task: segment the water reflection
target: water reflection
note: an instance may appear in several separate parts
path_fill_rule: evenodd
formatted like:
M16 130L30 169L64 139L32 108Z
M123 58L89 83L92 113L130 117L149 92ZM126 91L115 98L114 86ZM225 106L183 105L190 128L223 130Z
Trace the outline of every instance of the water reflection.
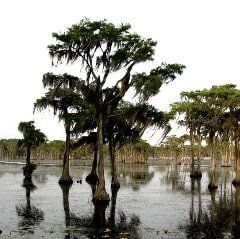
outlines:
M65 214L65 221L67 232L64 238L83 238L80 236L86 236L91 239L96 238L132 238L136 239L140 238L137 232L138 227L140 223L140 219L135 215L131 215L129 219L124 212L119 212L117 219L116 218L116 206L118 190L116 189L112 189L111 201L110 210L110 214L107 218L106 214L106 210L108 206L106 203L94 203L94 210L92 214L84 215L77 215L71 212L69 204L69 190L71 186L61 186L62 191L63 195L63 206ZM93 195L96 189L96 185L90 184Z
M234 220L235 218L234 222L235 222L232 227L232 234L234 237L235 238L240 238L240 186L236 186L235 199L235 211Z
M190 221L193 222L198 223L201 221L202 217L202 208L201 191L201 183L200 179L195 179L191 178L191 204L189 216L190 216ZM195 204L195 195L197 199L197 205L195 205ZM198 207L198 209L195 208Z
M30 185L32 186L27 186L25 187L26 193L26 204L20 204L16 206L16 211L18 216L21 218L19 222L18 221L18 226L22 232L27 232L33 234L34 234L34 230L40 223L40 222L44 220L44 214L42 210L31 204L31 192L35 190L36 188L32 182L33 181L29 182L25 182L22 184L26 185Z
M165 182L167 185L171 185L171 188L176 191L181 191L185 190L186 186L186 179L189 175L183 165L171 164L165 166L163 173L165 173L165 177L164 178Z
M234 175L231 168L218 168L218 189L209 192L207 186L209 182L208 173L208 167L203 167L203 176L201 180L191 180L189 176L189 168L181 165L171 165L140 166L133 165L120 169L121 189L110 192L110 170L106 170L106 186L111 196L110 205L92 204L91 195L96 189L96 185L89 185L83 180L82 184L75 183L70 187L60 187L56 182L61 172L61 168L43 167L39 166L33 176L33 181L39 188L32 194L34 188L24 187L25 200L24 196L24 203L16 206L17 216L13 218L12 209L15 214L16 201L23 190L20 186L22 181L21 166L7 166L0 169L8 172L0 178L0 211L3 212L0 222L0 229L4 228L5 235L10 235L10 231L17 234L16 238L20 238L19 233L23 234L27 238L103 238L146 238L240 238L240 189L232 186L231 182ZM85 178L90 168L76 167L71 167L75 179ZM36 205L41 205L41 209L45 212L43 221L43 212L33 205L33 198ZM138 216L130 214L134 211ZM139 187L138 191L132 190Z
M154 176L154 172L150 171L148 165L143 165L135 164L133 165L119 165L118 168L118 172L120 176L119 179L121 187L130 187L134 190L139 190L141 185L142 185L146 186L152 179Z
M39 184L46 184L48 180L47 173L45 172L40 172L38 171L34 173L33 176L34 180Z
M200 181L191 180L191 197L190 216L189 220L185 225L181 225L180 228L184 228L187 238L230 238L231 234L236 236L233 238L238 238L239 233L239 229L240 223L239 224L240 201L239 197L240 189L236 188L235 195L235 204L233 195L227 193L226 183L226 179L223 179L221 187L225 188L222 193L217 194L217 190L216 188L210 191L210 199L208 208L203 211L202 209L201 196L201 185ZM227 173L224 175L227 176ZM197 187L194 186L197 184ZM198 210L195 208L198 207Z

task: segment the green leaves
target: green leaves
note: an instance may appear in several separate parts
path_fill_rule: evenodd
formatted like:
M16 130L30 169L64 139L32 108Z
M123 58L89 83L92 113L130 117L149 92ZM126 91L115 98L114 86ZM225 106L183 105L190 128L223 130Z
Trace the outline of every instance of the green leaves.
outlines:
M55 38L57 43L49 46L49 52L51 57L59 62L65 60L69 63L78 60L82 61L82 65L89 69L93 70L94 66L92 65L95 61L97 68L110 68L111 71L116 71L132 62L138 63L153 59L154 49L157 43L150 39L145 39L135 33L130 33L131 26L128 24L122 24L117 26L104 20L102 21L92 21L85 19L80 21L80 23L72 26L64 33L53 33L53 37Z
M168 83L176 78L176 75L182 75L184 68L185 70L185 66L177 64L170 64L162 63L161 66L151 70L149 74L143 73L139 74L135 74L133 77L134 85L136 91L136 95L139 95L140 98L145 101L147 100L158 93L161 87L164 83Z
M185 66L178 64L169 64L163 63L158 67L147 73L132 74L133 67L137 64L153 60L154 50L157 43L150 38L145 38L136 33L131 32L131 24L125 24L115 25L104 20L100 21L91 21L88 19L83 19L78 24L74 24L62 33L52 33L56 43L48 46L50 57L58 64L63 62L70 63L79 62L81 78L67 74L59 75L48 73L43 76L43 86L49 90L44 96L36 101L34 108L41 110L51 106L54 110L54 114L58 113L59 119L71 125L71 133L78 136L85 132L94 130L96 127L96 121L99 115L103 115L103 122L107 121L105 126L114 131L116 138L124 140L124 136L129 138L141 134L146 128L154 126L166 129L165 132L169 131L169 120L172 116L165 114L146 104L134 106L132 111L129 115L125 115L126 111L133 106L129 106L118 105L130 87L135 87L137 96L139 95L141 102L146 101L151 97L158 94L162 85L174 80L176 76L182 74ZM114 73L119 70L122 76L119 80L117 73L117 78L109 75ZM123 120L113 116L115 114L120 114L125 117ZM138 110L133 115L134 110ZM110 79L116 82L110 82ZM143 112L141 116L139 112Z
M227 139L231 138L233 134L239 131L239 126L240 118L238 113L237 113L240 109L240 90L236 89L236 86L232 84L225 84L227 85L213 86L209 89L197 90L198 91L182 92L181 95L182 101L172 104L172 111L176 114L184 114L184 119L178 122L182 125L185 125L189 130L190 128L195 131L198 130L205 136L212 137L216 136Z
M23 139L19 140L18 142L18 146L20 147L24 147L29 148L38 146L46 141L47 139L44 133L43 133L38 129L36 129L34 125L34 121L30 121L28 122L20 122L18 128L18 129L23 135Z

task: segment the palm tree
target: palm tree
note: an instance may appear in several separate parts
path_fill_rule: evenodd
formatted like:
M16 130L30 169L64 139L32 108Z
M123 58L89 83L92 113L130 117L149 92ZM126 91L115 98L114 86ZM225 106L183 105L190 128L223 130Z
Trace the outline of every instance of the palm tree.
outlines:
M46 142L47 139L44 133L43 133L38 129L36 129L34 125L34 121L30 121L28 122L20 122L18 126L18 130L23 134L23 139L19 140L18 143L18 147L21 148L25 148L26 150L26 165L23 169L23 171L25 178L31 180L32 174L32 172L36 169L36 165L32 163L31 164L30 158L31 160L31 152L32 148L36 147L45 142Z

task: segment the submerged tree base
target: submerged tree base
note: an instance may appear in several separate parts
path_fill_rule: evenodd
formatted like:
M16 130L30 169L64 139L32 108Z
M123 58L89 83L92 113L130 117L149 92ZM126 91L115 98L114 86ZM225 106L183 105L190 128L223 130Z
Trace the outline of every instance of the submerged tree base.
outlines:
M66 178L61 177L58 182L60 185L72 185L73 183L73 181L70 176Z
M113 180L111 184L111 188L113 189L117 189L117 191L120 187L120 182L119 184L118 180Z
M90 173L86 178L86 182L90 184L96 184L98 181L98 177L96 173Z
M240 186L240 179L236 178L232 181L232 184L235 186Z
M218 187L215 183L211 182L210 182L208 186L209 191L211 192L216 191Z
M97 189L93 197L92 201L95 203L101 203L99 202L103 203L106 203L110 201L109 195L107 194L105 190L99 190Z
M202 173L199 171L193 171L195 172L191 172L190 175L191 178L200 179L202 177Z

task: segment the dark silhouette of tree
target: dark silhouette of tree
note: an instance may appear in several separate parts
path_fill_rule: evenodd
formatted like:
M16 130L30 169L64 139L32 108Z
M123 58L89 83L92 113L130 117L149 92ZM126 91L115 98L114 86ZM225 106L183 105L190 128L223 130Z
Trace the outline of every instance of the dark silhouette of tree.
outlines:
M116 26L106 21L92 21L85 19L76 24L71 26L63 33L53 33L56 43L49 46L49 52L54 64L54 59L58 65L63 62L70 63L80 62L82 71L78 81L79 85L78 89L80 90L85 101L89 104L93 105L96 111L97 133L98 167L98 176L99 178L96 191L93 200L98 201L109 201L109 197L105 189L103 146L103 131L107 117L107 113L109 106L116 108L118 104L128 90L133 86L136 90L136 94L144 101L148 100L151 96L156 95L162 85L175 79L177 75L183 73L184 66L176 64L169 64L164 63L147 73L142 73L132 74L132 70L137 64L153 60L154 50L156 43L151 39L146 39L135 33L130 33L130 24L123 24ZM53 75L54 78L62 78L62 76ZM121 78L116 72L122 73Z
M19 140L18 143L18 147L21 148L25 148L26 150L26 165L23 169L24 177L25 175L26 182L29 181L31 182L32 174L32 172L36 169L36 165L30 162L31 154L31 149L38 146L43 143L46 142L47 139L44 133L43 133L38 129L36 129L34 125L34 121L31 121L27 122L20 122L18 128L18 129L23 135L23 139Z
M74 129L76 119L81 118L81 114L86 106L83 101L78 89L78 78L65 74L60 76L56 76L52 74L48 73L43 76L43 83L44 87L48 88L48 92L42 97L36 100L34 106L34 110L36 109L40 110L40 111L49 107L53 109L54 114L58 114L59 119L63 121L64 123L66 137L65 144L65 150L63 158L63 170L61 178L59 180L59 184L72 184L73 182L70 176L69 171L69 159L71 147L71 138L73 127Z

